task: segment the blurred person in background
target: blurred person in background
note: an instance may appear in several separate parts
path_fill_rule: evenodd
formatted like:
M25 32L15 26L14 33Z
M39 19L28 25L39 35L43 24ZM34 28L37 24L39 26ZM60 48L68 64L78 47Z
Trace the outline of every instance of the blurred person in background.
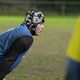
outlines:
M68 65L67 72L65 80L80 80L80 16L79 18L76 25L72 38L69 45L67 53L68 61Z
M5 78L7 74L11 72L22 60L25 55L25 51L26 53L31 46L33 42L33 36L38 36L42 33L44 29L44 25L43 24L45 20L44 21L44 16L41 11L36 10L32 10L30 11L27 13L26 12L26 16L25 19L23 23L17 26L16 27L9 30L0 34L0 80L6 80L3 78Z

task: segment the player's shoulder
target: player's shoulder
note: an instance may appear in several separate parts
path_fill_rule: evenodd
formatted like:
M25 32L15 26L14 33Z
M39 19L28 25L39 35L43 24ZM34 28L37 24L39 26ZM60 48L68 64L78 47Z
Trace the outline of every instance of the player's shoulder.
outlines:
M30 31L27 26L28 25L22 24L18 25L17 26L15 29L15 32L18 33L26 35L32 36L31 32Z

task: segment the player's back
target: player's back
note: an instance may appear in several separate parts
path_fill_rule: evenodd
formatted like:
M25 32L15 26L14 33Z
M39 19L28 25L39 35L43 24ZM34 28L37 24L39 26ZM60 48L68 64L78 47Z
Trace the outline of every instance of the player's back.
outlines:
M80 62L80 16L75 27L75 29L70 42L67 53L69 58Z

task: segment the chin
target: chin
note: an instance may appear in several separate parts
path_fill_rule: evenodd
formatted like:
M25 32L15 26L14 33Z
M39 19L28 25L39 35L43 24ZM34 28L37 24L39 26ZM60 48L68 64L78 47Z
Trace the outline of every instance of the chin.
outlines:
M39 36L40 34L41 33L37 33L36 36Z
M36 36L39 36L41 34L36 34Z

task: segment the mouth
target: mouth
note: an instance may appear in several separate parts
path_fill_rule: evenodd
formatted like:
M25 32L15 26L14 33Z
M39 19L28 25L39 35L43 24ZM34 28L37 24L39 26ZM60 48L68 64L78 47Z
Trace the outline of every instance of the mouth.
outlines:
M44 31L39 31L39 34L43 32Z

